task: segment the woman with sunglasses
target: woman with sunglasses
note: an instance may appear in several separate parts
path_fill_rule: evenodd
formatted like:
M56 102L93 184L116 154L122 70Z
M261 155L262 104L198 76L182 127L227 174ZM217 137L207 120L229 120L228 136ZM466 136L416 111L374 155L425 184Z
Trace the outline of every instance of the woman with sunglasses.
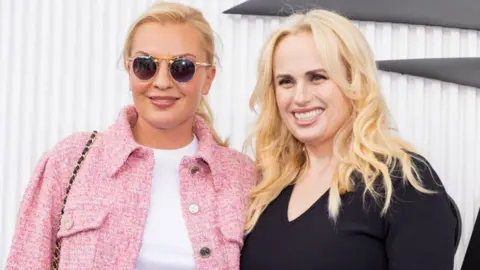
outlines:
M415 152L408 143L389 131L388 110L378 86L376 64L368 44L358 29L347 19L329 11L313 10L303 14L292 15L267 41L259 62L259 76L251 101L251 108L260 108L255 135L256 162L261 170L262 180L252 191L252 202L247 211L246 237L241 259L241 269L284 270L290 269L353 270L452 270L454 262L457 220L448 195L439 178L427 160Z
M211 27L198 10L179 4L162 2L154 5L136 21L130 31L124 47L124 57L134 104L125 108L120 114L117 122L104 132L76 134L62 141L42 158L23 197L17 225L6 269L47 269L51 267L63 269L237 269L239 265L239 254L243 241L245 204L248 192L253 183L254 165L248 157L226 147L213 128L209 108L204 96L208 94L215 75L214 56L214 41Z

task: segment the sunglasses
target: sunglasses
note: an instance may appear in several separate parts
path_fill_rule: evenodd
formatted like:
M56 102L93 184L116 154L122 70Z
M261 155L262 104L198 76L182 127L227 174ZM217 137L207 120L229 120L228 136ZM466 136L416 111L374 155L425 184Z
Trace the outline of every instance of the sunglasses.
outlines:
M180 83L185 83L191 80L195 74L197 66L209 67L213 65L211 64L200 62L195 62L187 58L183 57L177 57L169 59L167 58L157 58L150 56L143 55L128 59L131 63L130 67L134 75L140 80L144 81L148 81L155 77L158 72L159 68L159 64L161 60L167 60L169 67L169 72L172 78L176 81Z

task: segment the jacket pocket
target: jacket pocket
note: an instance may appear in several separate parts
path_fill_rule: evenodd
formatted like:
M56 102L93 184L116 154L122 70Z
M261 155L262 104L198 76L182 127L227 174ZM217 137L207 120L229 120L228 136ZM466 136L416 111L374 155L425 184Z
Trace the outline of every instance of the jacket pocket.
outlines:
M71 209L66 211L61 219L61 223L60 228L58 232L57 237L64 238L83 232L99 229L104 223L107 218L109 211L104 209L92 210L87 210L78 208L76 209Z
M97 262L95 262L97 251L102 248L101 238L105 238L106 228L106 223L109 213L109 209L87 204L89 205L77 205L66 208L60 223L60 228L56 236L61 239L60 260L60 269L68 269L72 266L82 265L86 269L94 269Z

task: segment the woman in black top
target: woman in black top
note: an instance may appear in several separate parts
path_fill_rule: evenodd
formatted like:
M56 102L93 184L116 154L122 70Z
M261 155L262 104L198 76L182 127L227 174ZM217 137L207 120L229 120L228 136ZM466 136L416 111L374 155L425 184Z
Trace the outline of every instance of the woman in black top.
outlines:
M449 198L437 175L428 162L406 142L389 132L388 110L378 87L376 65L369 47L361 32L348 20L334 13L321 10L314 10L302 15L293 15L267 41L259 62L258 81L250 104L260 109L255 135L256 162L261 170L261 180L253 191L251 204L247 213L247 234L242 252L241 269L246 270L254 269L387 270L449 270L453 269L456 222L456 217L450 206Z

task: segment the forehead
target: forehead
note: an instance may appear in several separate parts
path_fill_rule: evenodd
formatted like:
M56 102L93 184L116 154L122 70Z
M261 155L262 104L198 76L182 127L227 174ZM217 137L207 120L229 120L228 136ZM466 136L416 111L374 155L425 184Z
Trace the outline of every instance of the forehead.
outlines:
M322 64L321 56L311 33L305 31L294 34L290 34L284 37L278 42L273 54L273 65L275 73L302 74L307 71L324 68Z
M201 37L199 31L188 23L165 23L149 22L138 27L133 39L132 48L132 55L139 51L142 51L154 56L177 55L190 53L194 55L198 58L204 58L204 51L201 45Z

